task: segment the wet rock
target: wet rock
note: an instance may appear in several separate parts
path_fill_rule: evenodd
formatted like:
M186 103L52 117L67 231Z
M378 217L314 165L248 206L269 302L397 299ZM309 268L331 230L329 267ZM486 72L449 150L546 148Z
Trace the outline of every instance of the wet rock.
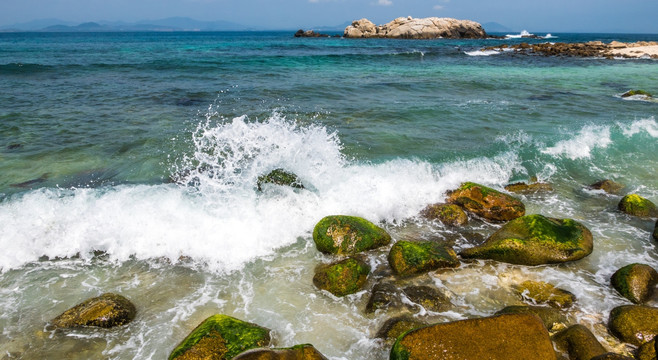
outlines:
M391 249L388 256L388 261L395 274L402 276L409 276L422 273L441 268L453 268L458 267L460 263L453 249L432 241L413 242L407 241L398 241Z
M652 94L649 93L643 90L630 90L621 95L622 99L623 98L634 96L641 96L650 98L653 97Z
M616 271L613 275L611 279L612 286L623 296L636 304L642 304L651 298L654 292L655 287L658 282L658 272L649 265L641 264L630 264Z
M567 318L558 310L552 307L538 306L530 306L516 305L514 306L508 306L495 313L495 315L510 314L532 314L536 315L541 319L545 326L550 332L565 327L568 322Z
M27 189L29 188L33 188L33 187L43 183L50 177L50 173L44 173L38 178L33 179L19 183L10 184L11 187Z
M509 192L524 194L529 194L543 192L548 192L553 191L552 185L547 183L535 183L527 184L522 182L518 182L505 186L505 190Z
M654 240L658 241L658 220L655 225L654 230L652 236Z
M582 325L574 325L562 331L552 337L558 349L568 353L570 360L589 360L593 357L606 354L606 350L599 342L589 329Z
M218 314L210 317L205 320L196 328L173 350L168 359L188 360L203 359L209 359L228 360L245 351L251 349L268 346L270 342L270 330L257 325L250 323L225 315Z
M298 345L290 348L278 349L263 348L249 350L231 359L234 360L326 360L328 359L310 344L305 344L303 345Z
M400 17L386 24L378 26L366 19L355 20L344 30L344 37L349 38L387 38L410 39L461 38L486 38L487 34L479 23L468 20L460 20L449 18L439 18L435 17L425 18Z
M459 254L465 258L488 259L516 264L529 265L551 264L579 260L590 254L593 249L593 240L591 232L583 225L571 219L558 219L550 218L540 215L529 215L510 221L488 238L484 244L463 251Z
M392 344L399 336L408 331L414 329L420 328L429 325L427 322L408 316L402 316L387 320L382 326L375 337L383 339Z
M55 328L71 328L83 326L92 326L105 328L109 328L126 324L130 322L135 318L136 312L135 306L127 299L123 296L111 293L106 293L97 297L89 299L66 311L52 320L50 325Z
M572 306L575 300L575 296L571 292L555 287L551 284L544 282L537 282L528 280L514 287L517 292L525 299L529 300L537 304L546 304L552 307L560 309L568 308Z
M23 145L19 143L14 143L7 145L6 149L7 148L9 150L14 150L19 149L23 147Z
M608 326L610 333L623 342L629 343L638 346L650 341L658 334L658 308L651 307L640 305L626 305L614 308L611 312L609 317Z
M635 359L626 356L614 353L606 353L592 358L589 360L633 360Z
M470 182L466 182L460 186L460 188L449 193L448 203L455 204L461 206L468 211L491 221L507 221L515 219L525 214L525 206L520 200L485 186Z
M371 292L371 295L365 309L365 313L373 313L378 310L385 310L390 308L397 309L404 307L404 306L401 300L401 290L395 285L389 281L381 281L374 286Z
M313 38L322 37L330 37L330 35L319 33L316 32L312 30L308 30L304 31L303 29L299 29L294 35L294 37L309 37Z
M635 354L635 358L638 360L656 360L656 338L644 344L638 348Z
M428 359L437 360L461 360L484 359L507 360L555 360L556 356L548 333L540 319L534 315L526 314L510 314L485 318L466 320L433 325L413 330L400 337L394 344L390 354L390 360Z
M362 218L350 216L342 216L341 215L324 217L315 227L313 233L313 238L317 249L323 253L340 254L353 254L387 245L391 242L391 237L385 230Z
M404 293L410 301L423 307L425 310L435 312L442 312L448 310L451 306L450 299L439 290L435 288L427 286L410 286L403 289Z
M658 209L654 203L647 199L640 196L636 194L631 194L623 197L618 206L618 209L624 213L635 216L642 217L658 217Z
M602 190L610 194L619 194L624 189L624 185L608 179L605 179L590 185L589 188L597 190Z
M328 291L337 296L343 296L357 292L363 289L371 269L365 262L355 258L349 258L327 265L322 265L317 268L313 281L314 285L320 289Z
M438 220L448 226L462 226L468 223L468 217L462 208L457 205L451 204L434 204L425 208L421 213L425 218L432 220Z
M286 171L283 169L275 169L266 175L262 175L258 177L257 182L257 187L259 191L262 191L262 186L265 184L272 184L285 186L289 186L294 188L303 189L304 187L301 181L298 176L293 173Z

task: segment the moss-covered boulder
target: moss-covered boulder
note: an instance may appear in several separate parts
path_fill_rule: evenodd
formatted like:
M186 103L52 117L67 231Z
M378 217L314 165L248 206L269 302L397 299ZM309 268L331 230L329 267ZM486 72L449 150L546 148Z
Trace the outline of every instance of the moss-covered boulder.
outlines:
M516 305L512 306L508 306L495 313L495 315L510 314L533 314L539 317L549 331L555 331L562 328L566 328L568 321L565 315L555 308L543 306L533 306Z
M651 307L640 305L626 305L614 308L611 312L609 317L608 326L610 333L623 342L629 343L638 346L650 341L658 334L658 308Z
M328 265L322 265L317 268L313 281L314 285L320 289L328 291L337 296L343 296L355 293L363 289L371 269L370 266L360 259L352 258L348 258Z
M560 309L568 308L572 306L575 300L575 296L570 292L563 289L557 288L551 284L545 282L541 282L529 280L514 286L515 292L516 290L523 299L528 300L536 304L546 304L552 307Z
M303 189L304 186L298 176L293 173L286 171L283 169L276 169L267 174L259 176L257 180L257 187L259 191L262 191L262 187L266 184L272 184L285 186L289 186L293 188Z
M468 216L460 206L453 204L433 204L425 208L421 213L425 218L432 220L437 220L448 226L462 226L468 223Z
M556 360L556 355L548 333L540 319L534 315L526 314L510 314L484 318L458 321L428 326L410 331L398 338L393 347L390 354L390 360L430 359L435 360L466 360L479 359L502 360Z
M552 338L558 349L569 354L569 360L589 360L593 357L606 354L606 350L599 342L589 329L582 325L574 325L556 334Z
M453 249L444 245L431 241L414 242L406 241L398 241L391 249L388 255L388 261L395 274L402 276L409 276L423 273L440 268L453 268L458 267L460 263Z
M604 353L606 354L599 355L592 358L589 360L635 360L633 358L619 354L613 353Z
M658 282L658 272L649 265L635 263L628 265L616 271L613 275L611 279L612 286L623 296L636 304L642 304L651 298L654 292L655 287Z
M506 191L514 193L523 194L529 194L554 191L551 184L538 182L534 183L530 183L530 184L522 182L516 182L518 183L509 184L504 187Z
M651 98L652 96L652 94L648 92L643 90L636 89L634 90L630 90L626 92L621 95L622 98L625 98L633 96L641 96Z
M636 350L635 356L636 360L656 360L656 340L655 338L649 342L645 343Z
M257 325L250 323L225 315L218 314L210 317L205 320L198 326L173 350L168 359L187 360L215 359L220 360L228 360L245 351L250 349L268 346L270 342L270 330Z
M336 215L338 216L327 216L317 223L313 232L313 238L317 249L323 253L336 254L353 254L387 245L391 242L391 237L385 230L366 220L358 217Z
M427 322L410 316L402 316L387 320L382 326L376 334L376 338L382 339L391 344L401 335L406 332L413 329L424 327L429 325Z
M592 184L588 187L591 189L598 190L602 190L610 194L618 194L626 187L622 184L608 179L605 179Z
M571 219L558 219L550 218L540 215L529 215L510 221L487 239L484 244L463 251L459 254L465 258L488 259L522 265L534 265L560 263L582 259L593 251L593 240L591 232L583 225Z
M390 308L397 309L404 307L401 297L402 292L396 285L389 281L380 281L375 285L371 291L371 294L365 310L366 313L373 313L378 310L385 310Z
M525 205L519 200L511 196L482 185L470 182L466 182L460 186L457 190L450 192L447 202L452 204L456 204L471 212L488 220L501 222L515 219L525 214Z
M448 310L451 306L450 299L438 289L428 286L410 286L403 289L403 291L407 298L413 303L422 306L425 310L435 312L442 312Z
M55 328L71 328L83 326L92 326L96 327L109 328L126 324L130 322L135 318L136 312L135 306L127 299L123 296L111 293L106 293L97 297L89 299L64 312L51 321L51 326Z
M299 345L289 348L274 349L266 348L253 349L242 353L231 360L326 360L328 359L313 346L309 344L305 344L303 345Z
M623 197L618 205L618 209L622 212L631 215L641 217L658 217L658 209L654 203L647 199L637 194L631 194Z

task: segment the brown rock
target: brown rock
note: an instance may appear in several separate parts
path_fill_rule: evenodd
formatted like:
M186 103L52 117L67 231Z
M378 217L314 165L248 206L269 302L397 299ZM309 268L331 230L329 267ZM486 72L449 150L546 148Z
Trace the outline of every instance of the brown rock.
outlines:
M654 292L656 284L658 284L658 272L649 265L641 264L630 264L620 269L613 274L611 281L614 288L623 296L636 304L640 304L645 302L651 298Z
M425 218L432 220L440 220L444 225L451 226L462 226L468 224L468 217L460 206L452 204L433 204L425 208L421 213Z
M640 305L627 305L614 308L609 315L608 327L611 333L623 342L629 343L638 346L650 341L658 334L658 308L651 307Z
M560 332L552 337L559 350L569 353L569 360L589 360L593 357L606 354L606 350L599 342L589 329L582 325L574 325L565 330Z
M537 304L547 304L555 308L570 308L575 300L575 296L571 292L555 287L551 284L544 282L538 282L529 280L515 286L515 290L525 299L528 299Z
M284 349L276 349L262 348L249 350L240 354L231 360L326 360L328 359L310 344L306 344Z
M470 182L466 182L456 190L449 193L448 203L460 205L468 211L489 220L496 221L509 221L525 215L525 207L523 203L517 199L508 195L482 185Z
M624 189L624 185L608 179L604 180L602 180L590 185L589 188L597 190L602 190L610 194L618 194Z
M54 319L51 324L54 328L70 328L82 326L91 326L107 328L123 325L132 321L136 314L135 306L127 299L120 295L109 293L105 293L98 297L92 298L85 301L66 311Z
M505 185L505 190L515 193L528 194L542 192L548 192L553 191L553 187L547 183L534 183L528 184L521 182Z

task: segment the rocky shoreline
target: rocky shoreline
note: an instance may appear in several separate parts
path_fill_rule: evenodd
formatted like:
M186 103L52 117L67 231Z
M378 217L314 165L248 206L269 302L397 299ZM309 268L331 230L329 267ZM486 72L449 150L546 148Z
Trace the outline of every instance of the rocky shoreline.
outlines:
M658 42L649 42L643 41L631 43L625 43L617 41L613 41L609 43L604 43L600 41L592 41L584 43L548 43L529 44L524 42L519 44L506 44L488 47L480 51L500 51L513 50L519 53L549 56L590 57L611 59L618 58L645 58L658 59Z

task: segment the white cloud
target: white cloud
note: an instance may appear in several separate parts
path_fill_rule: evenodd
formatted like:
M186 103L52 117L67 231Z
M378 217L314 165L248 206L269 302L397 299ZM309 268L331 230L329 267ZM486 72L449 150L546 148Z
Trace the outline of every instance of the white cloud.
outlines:
M390 0L378 0L378 2L377 4L381 6L389 6L393 4L394 3Z
M437 5L433 6L433 9L436 10L440 10L444 9L444 6L442 5Z

